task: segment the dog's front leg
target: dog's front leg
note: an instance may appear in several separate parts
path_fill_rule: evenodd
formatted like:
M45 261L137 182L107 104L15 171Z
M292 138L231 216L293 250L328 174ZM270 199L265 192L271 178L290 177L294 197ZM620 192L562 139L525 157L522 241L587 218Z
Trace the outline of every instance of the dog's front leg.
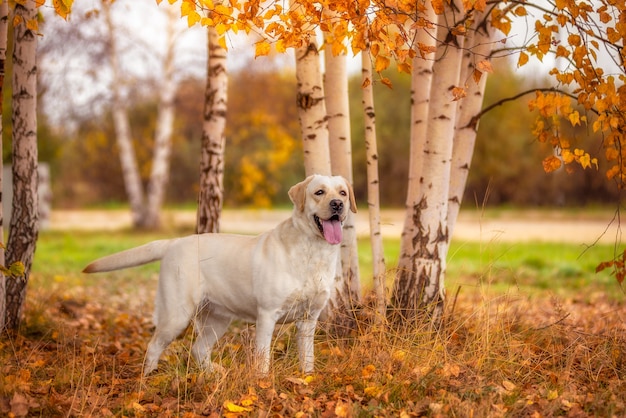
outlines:
M271 342L276 322L275 315L266 312L264 313L259 313L256 322L256 351L259 370L264 375L269 372L271 353Z
M314 337L317 320L311 319L304 319L296 322L297 330L297 342L300 365L303 373L312 373L314 370Z

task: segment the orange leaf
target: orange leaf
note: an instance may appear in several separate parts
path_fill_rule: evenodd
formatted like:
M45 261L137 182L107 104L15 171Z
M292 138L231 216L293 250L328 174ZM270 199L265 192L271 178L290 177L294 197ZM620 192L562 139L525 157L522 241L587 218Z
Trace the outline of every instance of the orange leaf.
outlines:
M270 44L265 40L264 40L257 42L255 45L255 58L260 56L264 56L269 55L271 48Z
M453 88L452 89L453 101L457 101L462 99L466 97L467 93L466 89L462 87L455 87Z
M390 59L387 57L381 55L377 55L375 61L375 70L378 74L379 73L383 71L388 67L390 63Z
M526 53L522 52L520 52L520 53L517 65L519 67L521 67L527 63L529 59L529 57Z
M561 166L561 161L558 157L554 156L549 156L543 160L542 164L545 172L548 173L552 172L560 168Z

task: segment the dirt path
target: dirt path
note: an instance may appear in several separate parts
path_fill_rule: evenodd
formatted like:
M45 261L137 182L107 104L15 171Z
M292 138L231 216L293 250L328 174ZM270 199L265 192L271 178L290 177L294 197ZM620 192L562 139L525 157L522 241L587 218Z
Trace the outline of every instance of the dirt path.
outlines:
M475 212L461 213L454 235L455 240L489 242L494 240L506 242L537 241L591 244L597 240L603 243L614 243L619 230L615 223L611 224L612 213L574 214L557 211L511 211L498 216L482 216ZM54 210L48 228L52 230L113 230L129 228L131 224L130 213L126 210ZM290 215L290 211L283 210L245 209L247 210L225 210L223 214L222 227L223 231L228 232L256 234L268 230ZM381 227L383 235L387 237L400 237L403 223L403 210L384 210L381 217ZM190 210L165 211L164 222L168 225L178 227L192 227L195 222L195 212ZM361 210L357 215L357 231L360 236L367 236L369 229L367 212Z

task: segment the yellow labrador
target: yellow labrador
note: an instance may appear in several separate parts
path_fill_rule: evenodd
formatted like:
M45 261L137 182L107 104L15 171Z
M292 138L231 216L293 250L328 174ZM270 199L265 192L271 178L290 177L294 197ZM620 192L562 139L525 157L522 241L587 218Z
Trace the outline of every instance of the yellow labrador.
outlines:
M260 371L266 374L269 370L271 338L277 322L296 322L300 365L304 373L312 372L314 363L313 342L316 323L331 294L342 238L342 224L349 210L357 212L351 185L342 177L313 175L289 189L289 196L294 204L293 215L274 229L255 237L229 234L203 234L168 240L161 240L101 258L91 263L83 271L87 273L103 272L121 269L161 260L159 283L155 304L154 320L156 328L147 350L143 373L148 374L157 368L159 358L163 351L193 320L197 337L192 349L193 357L205 367L211 367L211 352L214 344L226 331L232 319L236 318L256 323L256 352L260 362Z

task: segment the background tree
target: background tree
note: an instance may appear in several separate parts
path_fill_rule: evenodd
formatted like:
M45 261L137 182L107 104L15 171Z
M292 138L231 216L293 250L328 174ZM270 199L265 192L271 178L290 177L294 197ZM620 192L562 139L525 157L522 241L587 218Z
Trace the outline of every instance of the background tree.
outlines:
M37 182L37 109L36 105L37 91L37 79L36 50L38 33L36 1L28 0L21 4L16 2L13 17L14 44L12 60L13 64L12 84L13 96L12 104L13 134L12 161L13 193L12 212L7 243L6 259L8 264L19 262L23 264L24 269L23 274L8 281L6 287L5 329L13 332L18 329L38 233L37 209L38 205Z
M220 218L223 201L225 130L227 109L228 75L226 68L226 50L218 44L219 35L214 27L207 28L208 40L207 82L205 96L205 106L201 150L200 173L200 187L197 212L197 233L219 232Z
M163 69L163 78L158 90L157 122L155 127L153 156L150 175L146 193L146 199L143 218L141 226L148 229L157 229L160 225L160 214L163 204L169 178L173 128L174 123L175 107L174 101L177 87L177 81L175 75L175 54L178 31L175 26L178 18L176 11L171 8L166 8L164 12L166 16L165 37L165 48L162 59Z

